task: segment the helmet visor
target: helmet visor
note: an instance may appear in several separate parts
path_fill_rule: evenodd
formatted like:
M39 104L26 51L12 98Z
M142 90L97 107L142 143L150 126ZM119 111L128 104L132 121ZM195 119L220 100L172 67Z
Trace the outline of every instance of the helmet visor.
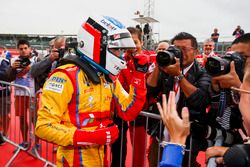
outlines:
M109 38L108 44L108 48L122 48L126 49L135 48L135 45L133 39L131 37L130 33L126 32L128 33L122 33L111 35Z

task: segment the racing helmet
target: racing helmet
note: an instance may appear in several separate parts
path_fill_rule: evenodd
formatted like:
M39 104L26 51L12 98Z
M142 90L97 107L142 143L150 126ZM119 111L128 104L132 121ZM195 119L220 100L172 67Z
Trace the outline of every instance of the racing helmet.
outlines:
M77 51L80 55L80 57L87 61L95 67L107 74L118 75L120 71L126 67L126 62L123 57L125 49L135 48L135 45L130 33L122 23L115 19L111 17L105 16L96 16L94 17L89 17L86 22L84 22L81 26L77 36L77 40L78 44ZM119 51L119 57L114 52L114 50Z

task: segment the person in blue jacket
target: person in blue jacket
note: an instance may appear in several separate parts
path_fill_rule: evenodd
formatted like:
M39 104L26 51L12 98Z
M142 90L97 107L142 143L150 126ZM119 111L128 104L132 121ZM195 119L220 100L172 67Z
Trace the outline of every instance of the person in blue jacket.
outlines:
M181 167L182 165L182 161L184 156L186 139L190 132L189 112L187 107L182 108L181 119L179 116L176 109L175 95L175 91L171 91L169 95L168 102L167 102L165 93L162 96L162 104L158 103L157 104L158 109L161 115L163 122L167 129L168 129L170 138L170 142L163 142L161 143L164 148L161 162L159 163L159 167Z
M9 124L10 116L9 118L10 106L10 90L8 86L0 83L0 146L4 144L6 142L4 138L4 137L8 136L7 135ZM9 60L3 57L0 57L0 81L5 81L10 82L11 80L8 75L7 70L10 64Z

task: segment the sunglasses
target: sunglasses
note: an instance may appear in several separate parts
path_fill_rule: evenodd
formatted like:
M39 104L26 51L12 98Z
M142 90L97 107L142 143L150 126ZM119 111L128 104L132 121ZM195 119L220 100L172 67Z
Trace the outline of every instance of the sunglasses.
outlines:
M231 95L232 99L235 104L239 104L240 100L240 95L243 93L250 94L250 91L242 89L237 88L235 87L231 87Z

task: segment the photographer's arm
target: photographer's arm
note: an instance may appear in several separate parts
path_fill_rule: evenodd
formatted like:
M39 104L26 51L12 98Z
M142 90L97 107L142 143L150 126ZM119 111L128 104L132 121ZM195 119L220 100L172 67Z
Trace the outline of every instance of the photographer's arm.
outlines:
M32 77L36 77L44 73L47 69L48 68L51 66L52 62L50 58L51 57L46 57L46 58L32 65L31 69L31 73Z
M156 63L155 69L153 71L148 77L147 80L147 85L151 87L156 87L158 82L160 71L158 64Z
M20 62L16 60L12 60L15 62L11 63L12 64L8 67L7 72L6 70L8 80L11 80L12 81L16 79L17 75L17 70L16 70L19 66L20 68Z
M232 35L234 35L232 36L236 35L237 29L235 29Z
M55 51L55 48L54 50L42 60L38 62L33 65L32 65L31 69L31 73L32 77L37 77L42 74L45 73L48 68L51 67L52 63L56 60L59 59L59 53Z

